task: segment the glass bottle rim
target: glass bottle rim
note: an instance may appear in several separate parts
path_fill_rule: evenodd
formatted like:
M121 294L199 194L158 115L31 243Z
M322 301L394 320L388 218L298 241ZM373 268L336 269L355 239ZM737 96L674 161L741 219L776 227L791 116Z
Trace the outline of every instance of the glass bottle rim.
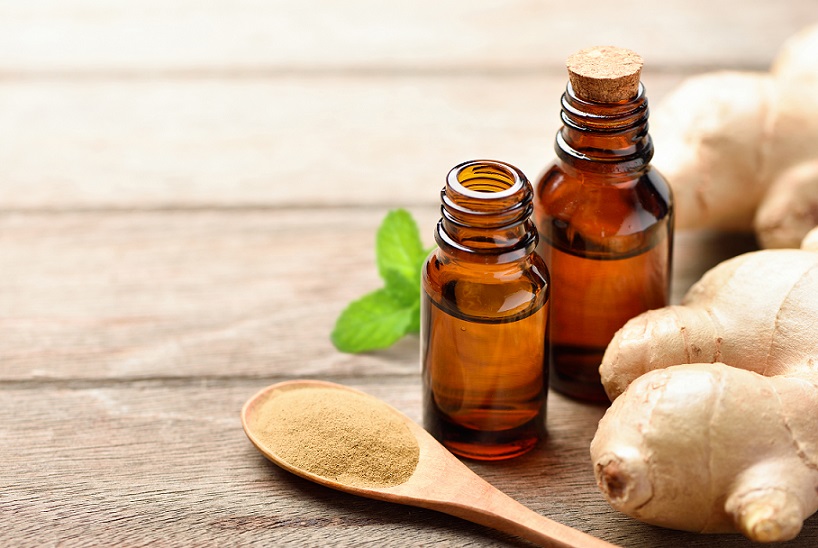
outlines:
M457 165L449 171L446 181L448 187L455 192L466 197L481 200L491 200L508 198L523 190L527 180L521 171L514 166L505 162L494 160L470 160ZM461 174L468 169L474 167L482 167L506 175L511 184L505 189L489 192L472 189L461 182Z

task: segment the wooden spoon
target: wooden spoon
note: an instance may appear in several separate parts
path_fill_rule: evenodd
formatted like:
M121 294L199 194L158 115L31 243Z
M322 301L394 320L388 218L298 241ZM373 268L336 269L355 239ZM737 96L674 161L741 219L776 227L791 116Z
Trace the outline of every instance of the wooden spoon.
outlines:
M337 384L321 381L304 380L284 382L267 387L246 402L241 415L243 428L251 441L265 457L284 469L302 477L328 487L360 496L435 510L518 536L543 546L585 548L613 547L614 545L539 515L503 493L475 474L420 426L384 402L362 392ZM394 413L402 419L419 445L419 456L416 468L410 477L402 484L386 487L357 487L318 475L292 465L284 460L262 441L263 426L258 419L261 406L285 392L303 388L317 388L343 390L375 401L384 408L384 413Z

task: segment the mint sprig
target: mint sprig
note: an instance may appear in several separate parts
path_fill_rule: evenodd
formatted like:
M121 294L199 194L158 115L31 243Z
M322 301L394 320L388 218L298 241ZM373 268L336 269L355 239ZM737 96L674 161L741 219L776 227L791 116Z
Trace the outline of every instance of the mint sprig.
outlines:
M398 208L389 212L381 223L376 236L376 259L378 271L385 284L383 288L374 291L350 303L340 314L331 335L331 340L337 349L344 352L355 353L389 347L408 333L418 333L420 325L420 272L426 258L433 248L424 249L416 223L408 211Z

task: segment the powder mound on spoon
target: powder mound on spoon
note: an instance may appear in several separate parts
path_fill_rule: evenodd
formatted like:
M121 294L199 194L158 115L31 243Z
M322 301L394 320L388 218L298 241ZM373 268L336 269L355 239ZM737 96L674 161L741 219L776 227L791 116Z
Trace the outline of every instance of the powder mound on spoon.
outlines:
M419 447L415 438L398 414L380 401L366 396L339 390L315 387L289 390L267 400L259 407L257 422L260 441L290 466L354 487L389 487L404 483L413 473L419 460Z

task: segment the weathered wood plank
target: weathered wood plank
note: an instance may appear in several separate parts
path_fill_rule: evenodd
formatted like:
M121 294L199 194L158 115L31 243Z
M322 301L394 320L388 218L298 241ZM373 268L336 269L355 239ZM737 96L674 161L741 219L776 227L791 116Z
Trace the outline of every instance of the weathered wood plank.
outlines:
M364 374L372 368L381 372L416 372L416 341L399 352L354 359L336 352L327 339L336 315L348 301L380 286L374 266L374 232L384 210L323 210L277 211L105 213L0 216L0 327L0 374L4 378L68 378L268 375L289 372L306 376L323 373ZM427 243L435 212L429 207L423 216Z
M23 2L8 0L0 2L0 74L7 76L90 73L155 75L164 71L186 76L204 71L234 74L264 71L341 68L439 70L468 70L511 67L539 71L543 66L559 67L567 54L589 45L589 40L631 47L643 53L653 65L700 68L730 65L748 68L766 68L780 43L803 25L818 19L818 8L812 0L746 3L739 0L670 0L653 7L640 0L590 1L578 6L555 0L436 1L402 2L307 0L302 2L241 0L186 1L169 3L158 0L111 2L103 0L44 0Z
M268 382L300 376L336 379L380 396L418 421L420 412L416 338L408 338L389 350L361 356L340 355L327 340L336 314L352 299L378 286L372 247L376 226L389 207L411 205L429 244L444 172L459 161L479 156L506 159L535 177L551 155L565 55L593 40L634 47L649 61L644 80L654 101L691 71L720 67L764 68L785 36L818 17L812 0L748 6L737 0L670 0L657 9L636 1L584 4L581 10L555 1L497 0L490 2L270 2L213 0L209 2L0 0L0 461L0 544L23 546L195 545L200 546L521 545L511 538L446 516L349 497L292 477L264 461L243 436L237 415L243 401ZM470 465L494 484L542 514L623 545L749 546L742 538L687 535L644 526L609 509L593 484L586 448L603 410L550 395L548 443L513 463ZM748 246L747 240L684 233L678 240L674 293L677 298L705 267ZM818 523L812 518L794 546L813 546L818 538ZM634 32L633 14L643 17L643 32Z
M48 378L67 379L267 376L284 374L317 375L416 374L418 339L410 337L390 350L354 357L336 352L328 338L337 315L349 301L381 286L374 263L374 235L386 209L310 210L27 214L0 214L0 379L13 380ZM677 298L708 267L728 255L747 248L746 240L682 234L677 240L674 291ZM438 211L432 206L414 209L426 243L430 245Z
M242 81L79 82L75 83L0 82L0 209L44 209L220 207L435 204L446 173L458 162L476 158L496 158L515 164L534 179L553 156L553 136L559 126L559 99L566 77L502 77L478 75L453 78L419 77L299 77ZM681 79L679 75L656 74L644 79L658 97Z
M0 402L0 483L4 486L0 494L0 542L23 546L189 545L306 546L356 546L378 543L390 546L524 546L512 538L441 514L366 500L329 490L292 476L266 462L243 435L237 414L244 401L274 378L240 382L137 383L63 386L56 384L3 387ZM595 486L586 449L603 409L576 403L551 393L548 418L549 440L534 452L510 462L492 464L468 463L484 478L539 513L624 546L646 548L655 546L738 547L751 545L740 536L701 536L649 527L616 513L605 503ZM418 421L420 416L420 388L416 379L363 377L350 384L385 400ZM818 541L818 520L811 518L797 541L782 546L807 547Z

